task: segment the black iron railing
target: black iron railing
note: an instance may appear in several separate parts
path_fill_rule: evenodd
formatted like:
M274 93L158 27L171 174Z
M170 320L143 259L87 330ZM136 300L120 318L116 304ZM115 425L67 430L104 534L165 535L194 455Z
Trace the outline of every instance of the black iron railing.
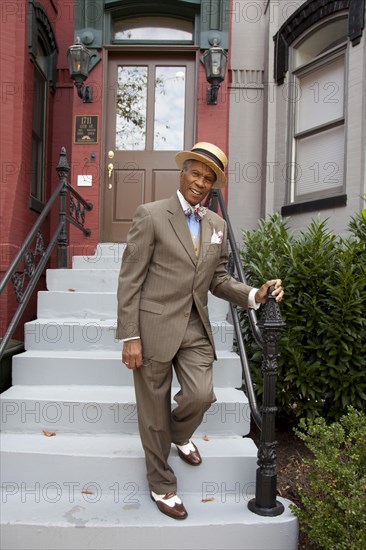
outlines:
M262 308L260 321L257 321L256 311L248 308L247 313L249 322L254 338L263 351L262 373L263 377L263 396L262 405L260 409L258 407L243 338L237 306L230 303L230 308L242 370L242 389L247 395L252 416L261 433L258 451L258 466L256 478L256 495L248 504L248 508L253 512L263 516L276 516L281 514L284 510L283 504L276 500L277 485L276 462L275 419L276 412L275 399L279 349L279 342L280 332L285 325L281 317L279 306L272 295L274 287L268 289L267 302ZM228 267L229 273L245 284L246 279L231 224L223 197L220 189L214 189L211 193L208 203L210 209L217 212L219 205L223 217L227 223L228 237L230 249Z
M70 223L77 227L86 236L90 236L91 232L85 225L85 213L93 208L92 203L88 202L69 184L68 179L70 169L66 157L66 150L62 146L57 169L59 183L10 265L0 283L0 294L4 291L10 281L13 283L17 301L19 305L0 344L0 359L1 359L14 332L44 270L54 248L58 245L57 256L57 267L62 268L67 268L68 229ZM59 223L46 249L40 228L50 212L52 207L59 197ZM69 195L69 206L67 209L67 199ZM34 249L30 248L35 239Z

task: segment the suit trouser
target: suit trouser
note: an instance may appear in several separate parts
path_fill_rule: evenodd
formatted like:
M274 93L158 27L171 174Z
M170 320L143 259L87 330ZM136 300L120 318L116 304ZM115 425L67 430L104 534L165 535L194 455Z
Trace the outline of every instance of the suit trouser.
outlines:
M147 472L147 477L150 489L159 494L163 494L177 490L177 481L174 472L167 462L172 443L183 444L190 438L202 421L204 413L216 399L213 389L212 376L212 365L214 358L213 350L202 323L194 306L193 307L185 334L177 354L171 361L162 363L145 359L142 367L134 371L134 379L140 436L145 453ZM171 397L172 367L173 366L181 388L174 397L178 405L171 411Z

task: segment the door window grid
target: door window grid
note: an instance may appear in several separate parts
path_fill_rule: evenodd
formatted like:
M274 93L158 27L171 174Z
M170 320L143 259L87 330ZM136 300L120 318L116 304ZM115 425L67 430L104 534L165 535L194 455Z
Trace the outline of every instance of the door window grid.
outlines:
M116 123L116 139L115 146L116 150L142 151L147 150L147 133L153 136L153 151L179 150L184 148L185 97L186 85L186 66L156 66L154 72L154 115L152 128L148 129L148 110L149 66L118 66L117 82Z

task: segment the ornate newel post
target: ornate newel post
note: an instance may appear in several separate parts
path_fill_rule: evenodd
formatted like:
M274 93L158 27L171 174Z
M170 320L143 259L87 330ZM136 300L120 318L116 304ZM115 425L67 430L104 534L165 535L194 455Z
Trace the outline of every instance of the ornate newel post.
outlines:
M272 295L274 285L268 291L267 302L264 306L261 318L258 324L262 332L263 340L263 361L262 365L263 383L262 424L261 436L258 451L258 459L257 463L259 467L256 474L256 497L248 502L248 508L256 514L264 516L276 516L281 514L284 510L282 503L276 500L276 487L277 483L276 464L275 418L276 412L275 399L278 364L280 331L284 328L285 324L281 316L279 307Z
M58 268L67 268L68 261L67 260L68 235L66 207L67 195L67 185L70 168L67 160L65 147L62 147L60 153L59 162L57 168L56 168L60 182L64 182L60 194L60 198L59 221L62 226L61 232L58 239L57 262Z

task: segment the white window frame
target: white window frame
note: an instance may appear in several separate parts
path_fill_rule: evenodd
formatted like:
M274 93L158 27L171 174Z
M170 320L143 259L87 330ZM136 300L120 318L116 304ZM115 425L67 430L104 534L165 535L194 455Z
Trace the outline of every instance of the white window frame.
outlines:
M292 45L289 52L289 63L291 70L289 80L289 118L288 147L287 156L288 160L287 167L287 179L288 203L295 204L344 194L346 186L346 174L347 126L346 122L347 112L347 86L348 64L348 41L334 47L294 69L295 50L315 31L322 27L326 33L326 26L336 18L332 17L313 26ZM295 96L299 91L298 83L300 78L330 64L341 57L344 61L344 82L343 115L327 123L321 124L302 132L296 133L296 126L298 103ZM339 185L307 193L298 193L296 179L299 172L297 166L297 146L301 138L314 136L341 126L344 128L343 169L343 178ZM332 167L328 166L328 176L332 176Z

